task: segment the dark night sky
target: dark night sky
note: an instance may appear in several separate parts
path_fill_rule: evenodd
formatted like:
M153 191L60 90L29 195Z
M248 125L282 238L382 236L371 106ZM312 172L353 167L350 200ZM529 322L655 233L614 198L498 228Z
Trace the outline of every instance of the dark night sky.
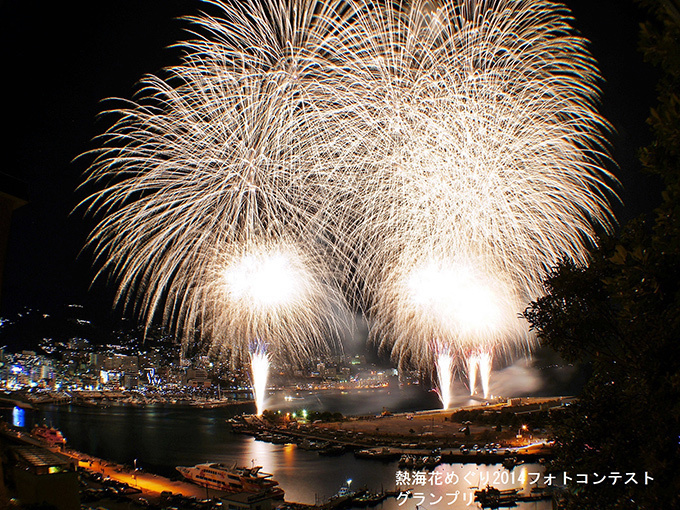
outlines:
M109 97L130 98L138 78L177 62L176 52L166 47L183 38L185 24L175 18L199 11L199 0L130 0L102 1L4 0L0 5L0 35L2 39L4 88L3 118L5 122L2 180L19 179L30 203L14 213L0 306L7 312L25 305L51 307L76 300L102 310L110 308L111 296L102 284L86 295L88 284L93 275L88 256L77 257L88 228L76 215L68 216L78 200L76 190L85 163L71 160L94 145L89 140L103 129L95 117L104 107L100 100ZM640 174L636 151L650 140L644 123L654 96L654 73L637 50L637 27L640 16L631 0L569 0L579 28L590 41L605 80L602 111L618 131L612 138L614 155L621 168L617 173L625 188L622 195L627 206L618 215L624 220L650 209L657 201L658 190L651 178Z

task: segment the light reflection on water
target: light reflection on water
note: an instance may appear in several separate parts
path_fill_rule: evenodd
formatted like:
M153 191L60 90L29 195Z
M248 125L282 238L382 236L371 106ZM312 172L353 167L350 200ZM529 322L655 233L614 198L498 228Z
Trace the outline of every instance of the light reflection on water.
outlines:
M292 445L276 445L244 437L244 449L239 460L240 464L261 465L264 472L271 473L286 491L286 500L312 504L326 500L351 478L351 489L367 488L372 491L412 488L415 497L407 499L389 499L376 508L380 510L414 510L418 509L434 510L479 508L473 500L474 490L485 487L488 483L499 489L520 488L527 493L535 486L530 484L544 468L538 464L519 465L509 472L500 465L452 464L441 464L431 473L425 473L424 484L413 483L397 486L397 471L401 471L396 462L357 460L350 454L331 458L320 457L316 453L300 449ZM547 510L552 507L549 502L520 503L514 508L523 509ZM234 461L233 455L223 454L217 456L216 461ZM415 471L408 471L410 477L415 481Z
M286 492L286 500L310 503L325 500L337 492L347 479L352 479L351 489L366 487L371 491L394 490L398 468L396 461L389 463L356 459L351 453L336 457L324 457L291 445L277 445L255 440L251 437L232 433L225 420L236 414L253 411L251 405L210 409L199 409L186 406L108 407L47 406L26 414L26 428L43 421L62 430L72 448L103 458L132 465L134 459L146 470L168 476L178 476L174 466L182 465L189 466L204 462L262 466L264 472L271 473ZM456 474L458 483L437 485L429 482L422 486L411 485L415 493L423 496L403 500L387 499L377 510L416 510L416 505L425 510L459 510L479 507L476 503L468 504L475 486L484 486L486 481L499 488L527 487L527 473L543 469L538 465L517 466L513 471L509 483L503 483L502 473L509 473L499 466L455 465L440 465L437 470L445 482L447 474ZM293 405L290 409L328 410L345 414L378 413L384 406L391 410L414 410L437 407L436 396L418 387L386 388L356 392L326 392L315 394L304 392L303 399L285 403L284 394L275 394L273 401ZM515 508L542 510L550 509L549 502L521 503ZM456 503L452 503L455 492L459 492Z

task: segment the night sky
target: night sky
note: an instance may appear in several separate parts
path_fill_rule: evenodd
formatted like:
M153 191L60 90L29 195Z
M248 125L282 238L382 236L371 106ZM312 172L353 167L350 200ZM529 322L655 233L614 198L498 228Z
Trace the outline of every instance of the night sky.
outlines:
M29 203L14 212L0 305L4 314L28 305L49 309L71 302L83 303L94 312L109 313L113 293L102 284L86 291L94 274L89 254L78 255L90 226L77 214L69 215L84 194L76 192L86 161L73 159L95 145L90 141L105 125L96 116L106 107L100 102L107 97L131 98L136 83L145 73L155 73L178 62L177 51L166 47L186 37L183 29L188 25L177 18L195 13L202 7L197 0L128 0L79 2L4 0L0 5L4 93L3 114L5 129L0 186L20 189ZM602 111L617 130L611 138L614 156L621 168L615 172L625 187L622 195L626 206L617 212L622 222L652 208L658 201L659 187L651 177L641 174L636 152L651 139L644 122L654 101L654 70L643 62L637 47L637 27L641 17L631 0L571 0L566 3L573 9L578 29L593 42L592 49L605 79Z

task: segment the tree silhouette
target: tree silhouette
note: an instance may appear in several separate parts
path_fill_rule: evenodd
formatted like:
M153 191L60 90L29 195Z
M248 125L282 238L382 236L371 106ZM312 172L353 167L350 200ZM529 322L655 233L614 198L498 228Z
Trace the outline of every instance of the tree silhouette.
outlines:
M651 112L648 122L654 134L654 142L640 152L644 168L662 177L665 187L661 202L652 219L639 218L628 223L616 236L603 240L601 248L591 253L591 264L586 268L578 267L565 261L555 268L545 283L546 295L531 304L524 314L543 343L557 349L566 360L591 363L592 375L578 402L561 415L555 426L557 456L551 467L558 481L564 481L562 472L571 477L565 504L567 509L637 509L680 508L680 97L680 2L676 0L643 0L639 3L648 9L651 18L641 26L641 45L647 60L662 70L658 90L659 103ZM588 483L577 483L576 474L588 474ZM636 482L625 483L628 473L636 473ZM615 471L624 477L615 481L611 476ZM604 483L593 484L604 475L608 475ZM645 473L654 479L645 484Z

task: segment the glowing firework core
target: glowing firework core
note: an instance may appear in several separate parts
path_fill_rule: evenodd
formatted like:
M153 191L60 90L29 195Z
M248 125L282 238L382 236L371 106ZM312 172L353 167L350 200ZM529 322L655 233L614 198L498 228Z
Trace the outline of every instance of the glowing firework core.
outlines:
M251 358L251 371L253 392L258 416L263 414L266 396L269 365L269 358L264 347L260 346L255 348L250 354Z
M266 327L267 320L279 321L278 314L287 312L292 313L295 308L304 308L310 293L310 287L312 279L296 252L263 246L253 246L222 261L226 267L220 274L225 299L217 300L224 305L241 311L241 320L245 317L251 317L245 322L252 327L241 334L259 339L249 349L251 366L253 395L255 400L258 415L263 414L270 361L265 341L281 341L281 338L272 338L270 329ZM264 323L265 327L261 330L259 325ZM264 335L267 340L259 340Z
M223 273L223 280L227 288L230 299L251 304L263 308L276 307L290 302L299 296L302 291L301 276L291 262L290 258L281 253L267 254L263 253L247 254L226 268Z
M440 320L452 321L456 329L462 334L479 332L489 329L495 329L502 320L497 298L489 286L481 277L476 275L467 267L463 265L452 265L444 266L440 264L431 263L415 270L409 277L408 284L413 302L425 311L436 314Z

